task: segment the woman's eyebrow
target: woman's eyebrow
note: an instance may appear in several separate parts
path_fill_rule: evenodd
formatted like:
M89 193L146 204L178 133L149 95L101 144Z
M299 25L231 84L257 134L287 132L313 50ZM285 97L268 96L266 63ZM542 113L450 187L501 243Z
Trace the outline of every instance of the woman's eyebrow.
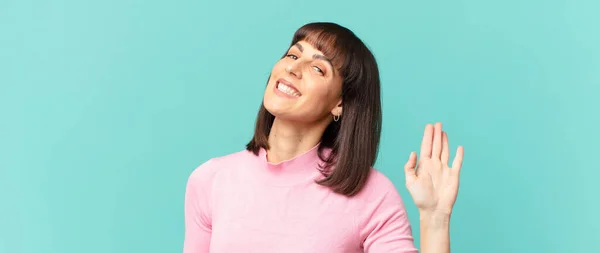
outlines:
M296 43L295 46L301 51L299 52L303 52L303 47L300 43Z
M334 73L335 73L335 69L330 59L323 55L319 54L315 54L314 56L313 54L313 59L318 60L322 60L328 63L331 67ZM303 47L300 43L295 43L294 46L295 46L301 51L299 52L303 52L304 48Z
M326 62L330 65L334 72L335 72L335 68L334 68L332 63L330 59L323 55L318 54L314 54L313 57L313 59L322 60Z

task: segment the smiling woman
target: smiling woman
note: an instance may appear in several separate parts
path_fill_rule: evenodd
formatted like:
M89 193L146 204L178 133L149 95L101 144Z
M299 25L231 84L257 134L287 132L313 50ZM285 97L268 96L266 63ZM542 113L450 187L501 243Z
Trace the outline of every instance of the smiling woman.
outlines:
M324 165L328 176L318 182L330 187L336 192L350 196L356 194L363 186L377 155L381 129L380 83L377 64L374 57L361 40L345 27L327 23L313 23L301 27L294 36L289 49L275 65L271 73L265 93L263 106L261 106L254 138L248 145L248 149L257 155L260 148L269 149L269 136L271 127L277 130L272 134L277 136L280 123L293 122L293 126L304 125L298 133L305 136L296 139L307 149L320 142L319 149L331 149ZM288 97L285 92L278 92L282 90L295 90L298 96ZM334 164L338 164L335 170L330 170Z
M378 150L382 121L379 72L374 56L361 40L349 29L333 23L310 23L297 30L288 49L272 69L258 115L254 135L244 150L208 160L201 165L190 175L187 186L185 205L185 232L184 252L331 252L417 252L403 201L391 181L373 167ZM462 146L458 151L452 168L447 166L449 158L447 135L439 124L426 124L418 169L415 153L411 153L405 168L408 188L421 213L421 252L449 253L448 221L457 194L459 173L462 160Z

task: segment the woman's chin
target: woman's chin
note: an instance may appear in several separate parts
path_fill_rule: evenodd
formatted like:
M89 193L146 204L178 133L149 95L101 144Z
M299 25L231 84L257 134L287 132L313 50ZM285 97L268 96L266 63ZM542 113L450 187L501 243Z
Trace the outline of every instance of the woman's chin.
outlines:
M268 111L275 116L289 114L294 112L294 104L296 104L289 101L276 98L266 98L264 102L264 105L267 110Z

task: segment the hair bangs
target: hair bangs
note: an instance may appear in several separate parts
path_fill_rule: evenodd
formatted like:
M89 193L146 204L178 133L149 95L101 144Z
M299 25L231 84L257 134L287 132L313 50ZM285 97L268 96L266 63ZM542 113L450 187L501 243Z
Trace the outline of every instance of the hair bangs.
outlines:
M335 68L343 73L349 50L339 43L342 39L340 33L336 33L331 31L328 31L324 28L307 25L301 28L297 31L292 41L292 46L300 41L306 41L318 50L320 51L331 61Z

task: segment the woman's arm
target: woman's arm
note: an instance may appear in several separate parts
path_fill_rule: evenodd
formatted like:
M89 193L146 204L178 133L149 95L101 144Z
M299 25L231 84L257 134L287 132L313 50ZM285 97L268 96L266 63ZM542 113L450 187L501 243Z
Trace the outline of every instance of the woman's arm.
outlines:
M448 165L449 155L448 135L443 131L441 122L434 125L428 124L425 128L421 149L420 160L417 167L417 156L415 152L411 153L408 161L405 166L406 185L415 203L419 209L420 217L420 227L421 253L450 253L450 246L449 226L452 209L458 193L460 169L462 165L463 153L463 147L459 146L451 168Z
M431 213L420 213L420 241L421 239L420 247L422 253L449 253L450 251L449 227L450 215L440 212L435 212Z
M212 179L212 174L209 166L210 159L191 173L188 180L185 193L184 208L185 229L183 251L185 253L208 253L210 245L212 230L212 226L210 208L210 187Z

